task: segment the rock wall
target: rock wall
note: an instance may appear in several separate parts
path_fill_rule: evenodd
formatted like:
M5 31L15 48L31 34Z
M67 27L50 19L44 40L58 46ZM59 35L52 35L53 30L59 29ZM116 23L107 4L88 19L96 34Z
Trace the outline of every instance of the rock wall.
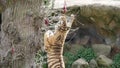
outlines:
M117 43L119 42L115 42L119 40L120 32L120 8L111 6L107 6L98 4L93 4L95 5L91 5L77 6L73 6L68 8L68 13L67 13L68 15L72 13L76 15L76 19L73 25L73 27L87 28L89 29L94 28L96 30L97 34L104 38L106 43L107 44L111 44L120 45L120 44Z

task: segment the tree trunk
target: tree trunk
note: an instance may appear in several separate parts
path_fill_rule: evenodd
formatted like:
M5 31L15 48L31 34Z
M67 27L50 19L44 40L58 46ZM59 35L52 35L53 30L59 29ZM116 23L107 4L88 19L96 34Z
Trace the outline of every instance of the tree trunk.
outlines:
M35 67L35 63L34 59L36 51L38 51L42 46L42 40L41 40L43 36L42 35L41 29L43 26L43 22L42 24L45 14L43 4L43 0L19 0L13 4L6 9L2 14L2 19L1 34L2 38L1 36L0 54L0 68L33 68Z

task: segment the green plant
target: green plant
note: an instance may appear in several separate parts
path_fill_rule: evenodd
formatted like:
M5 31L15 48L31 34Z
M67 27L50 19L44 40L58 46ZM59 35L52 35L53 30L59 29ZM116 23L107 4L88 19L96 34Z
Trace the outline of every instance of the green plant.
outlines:
M35 56L35 57L36 64L42 64L42 67L45 68L49 68L47 66L47 62L46 53L41 51L38 51Z
M44 0L44 4L47 5L49 5L50 0L49 2L49 0Z
M89 62L91 59L96 58L96 54L94 52L92 48L80 48L77 52L76 54L73 54L69 52L65 52L64 55L67 59L66 64L66 68L70 68L73 62L78 59L81 58L87 59L85 60Z
M70 68L72 64L75 60L76 59L74 55L75 54L69 53L71 52L67 52L63 55L65 56L67 60L65 60L66 62L65 66L67 67L65 68Z
M116 67L112 67L112 65L108 66L100 66L97 68L114 68Z
M115 55L113 59L113 63L112 68L120 68L120 53L116 55Z
M79 50L77 56L79 57L77 58L82 58L87 59L85 60L89 62L91 59L96 58L96 54L94 52L92 48L83 48Z
M48 68L48 64L46 63L45 63L41 66L44 68Z

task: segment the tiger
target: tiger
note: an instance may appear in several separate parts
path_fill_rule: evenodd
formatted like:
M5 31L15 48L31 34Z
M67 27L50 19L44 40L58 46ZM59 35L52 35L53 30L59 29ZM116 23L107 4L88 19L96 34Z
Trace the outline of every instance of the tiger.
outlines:
M67 16L63 15L61 17L60 15L59 22L55 25L55 29L54 32L51 30L46 31L44 35L44 47L47 54L47 58L48 68L65 68L65 66L63 58L63 49L65 40L68 33L71 27L74 20L74 15L71 15L71 19L70 20L72 21L68 22L66 17Z

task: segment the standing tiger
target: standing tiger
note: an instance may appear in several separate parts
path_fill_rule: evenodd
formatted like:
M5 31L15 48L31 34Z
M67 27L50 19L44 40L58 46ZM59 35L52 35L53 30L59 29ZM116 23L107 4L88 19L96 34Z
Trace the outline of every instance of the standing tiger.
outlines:
M55 31L53 32L50 30L47 31L44 35L44 44L45 50L47 53L47 58L48 68L65 68L65 66L63 58L63 47L65 46L63 46L67 35L70 29L74 19L74 15L71 15L71 19L69 20L72 20L68 22L66 16L64 15L62 16L61 16L59 21L55 26Z

